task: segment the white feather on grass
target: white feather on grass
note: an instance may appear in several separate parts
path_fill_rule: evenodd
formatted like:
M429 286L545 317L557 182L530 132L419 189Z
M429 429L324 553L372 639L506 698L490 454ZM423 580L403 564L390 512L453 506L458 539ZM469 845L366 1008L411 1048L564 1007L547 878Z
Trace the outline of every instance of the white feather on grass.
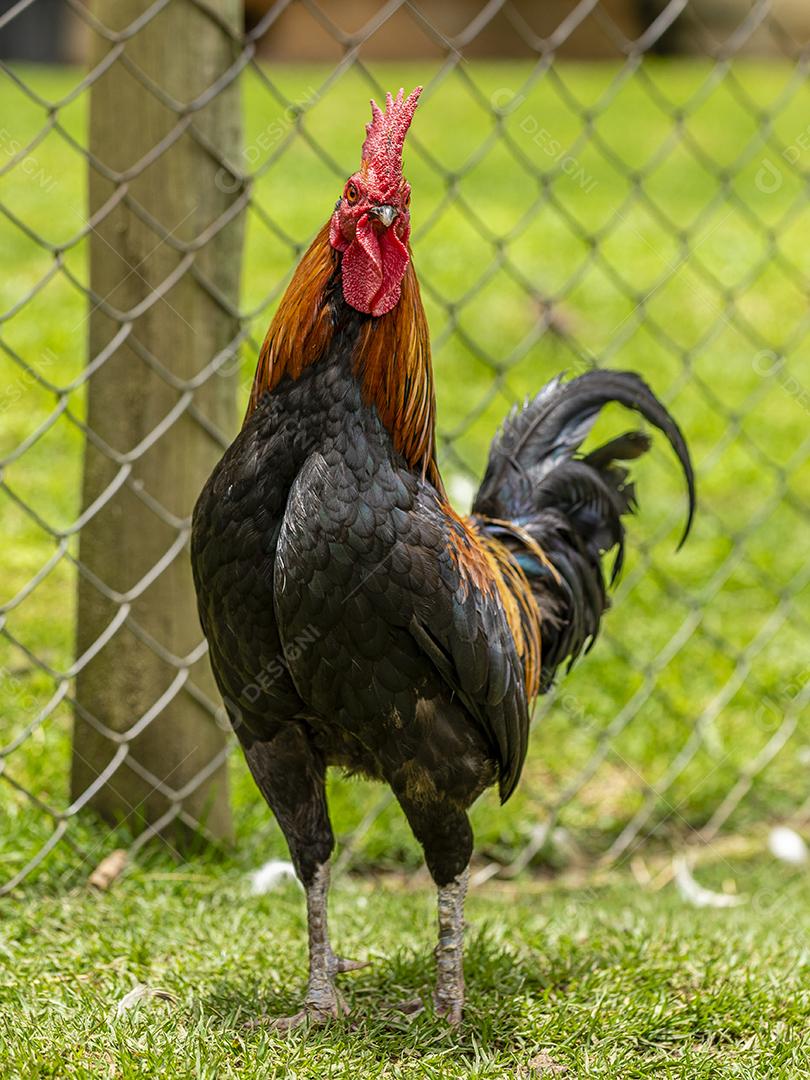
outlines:
M784 862L794 865L802 865L808 861L808 849L804 840L797 832L785 826L777 826L771 830L768 839L768 848L772 855Z
M162 988L149 986L145 984L138 984L118 1001L116 1012L116 1017L120 1017L145 1000L155 998L175 1003L179 1000L169 991Z
M684 855L678 855L673 859L674 876L675 882L679 892L686 901L697 907L729 908L738 906L745 903L745 898L737 895L715 892L700 885L693 876L688 861Z
M289 861L279 860L270 860L250 874L251 892L255 895L262 895L273 891L283 884L291 880L299 884L293 865Z

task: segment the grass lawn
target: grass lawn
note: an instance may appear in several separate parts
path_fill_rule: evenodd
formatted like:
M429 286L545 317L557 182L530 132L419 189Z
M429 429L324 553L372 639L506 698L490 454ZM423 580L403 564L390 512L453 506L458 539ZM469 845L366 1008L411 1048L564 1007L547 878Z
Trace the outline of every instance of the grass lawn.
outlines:
M280 1035L243 1026L263 1010L274 1016L296 1010L305 978L305 923L302 894L294 883L264 897L251 896L240 868L191 864L171 872L159 859L124 878L108 894L94 895L82 890L6 902L0 940L0 1056L3 1078L217 1078L489 1078L591 1077L798 1078L810 1069L810 963L806 945L810 924L805 873L753 858L717 862L698 871L701 882L718 888L733 873L746 904L725 910L698 910L684 904L671 885L652 893L621 877L606 885L525 882L474 889L468 904L467 1007L461 1029L452 1032L428 1010L409 1020L383 1007L418 995L430 1000L435 896L425 887L401 889L395 881L342 878L332 890L333 937L343 954L370 961L370 968L340 978L352 1016L329 1027ZM149 998L118 1016L117 1003L139 983L170 992L172 1000Z
M754 860L733 870L750 903L721 912L689 909L671 887L649 894L624 875L637 843L652 835L671 844L708 822L751 764L750 784L727 824L739 833L793 813L807 800L810 723L806 709L810 487L807 390L810 386L807 161L789 165L781 154L807 127L810 85L779 63L743 62L715 85L704 62L653 61L623 83L612 64L564 64L524 91L527 66L476 63L477 96L455 75L422 100L405 161L413 189L414 251L433 333L443 466L456 493L479 472L494 428L510 404L561 370L599 364L640 370L681 421L696 461L701 505L693 538L675 558L686 499L672 459L661 446L637 468L642 514L631 526L627 566L602 638L542 712L519 793L503 810L488 796L473 811L479 853L508 863L552 812L566 843L538 851L531 867L542 874L580 864L628 837L622 868L599 889L525 880L479 889L470 901L469 1008L461 1034L449 1036L428 1014L398 1027L374 1019L374 1003L429 985L433 897L372 878L342 878L334 898L337 941L375 964L345 983L359 1023L286 1040L241 1029L244 1016L293 1008L304 977L303 911L296 889L256 900L242 886L247 868L285 849L240 761L233 760L237 854L175 865L150 854L106 896L88 896L77 884L76 853L62 841L31 879L30 891L2 902L0 1072L4 1076L494 1076L538 1075L543 1051L571 1076L805 1076L808 917L804 876ZM3 540L1 604L15 596L56 553L54 539L18 501L56 528L78 516L81 437L64 414L19 457L14 452L51 414L59 396L20 366L19 358L57 387L76 379L85 363L86 301L60 271L39 288L55 260L20 224L59 245L83 228L84 159L54 130L19 165L0 176L1 315L0 380L0 522ZM322 222L357 160L370 89L354 69L320 98L325 69L274 67L272 76L290 98L313 105L303 124L335 164L312 151L253 72L244 77L246 163L261 172L247 226L243 304L260 339L298 251ZM65 704L28 731L55 684L29 652L58 671L72 662L75 575L63 557L6 619L0 638L0 860L5 880L51 836L52 824L14 784L56 808L66 807L71 712ZM353 866L373 871L416 868L420 855L398 811L388 805L358 843ZM0 167L41 129L47 112L7 80L0 82ZM381 793L369 785L336 778L330 787L336 832L347 837ZM82 76L78 71L25 68L19 72L48 101L63 99ZM177 1002L151 1001L116 1021L115 1004L138 980L167 988ZM425 65L374 66L384 86L430 81ZM64 130L86 146L87 95L58 111ZM82 852L97 850L101 833L84 819L69 829ZM86 281L86 244L65 250L64 266ZM755 110L776 113L769 143L763 143ZM514 105L498 135L489 102ZM243 393L254 365L255 342L244 352ZM729 869L708 866L705 881L719 888ZM765 160L778 167L779 184L760 182ZM81 418L85 399L77 389L67 404ZM610 414L596 437L628 423ZM592 113L591 133L583 135L582 110Z

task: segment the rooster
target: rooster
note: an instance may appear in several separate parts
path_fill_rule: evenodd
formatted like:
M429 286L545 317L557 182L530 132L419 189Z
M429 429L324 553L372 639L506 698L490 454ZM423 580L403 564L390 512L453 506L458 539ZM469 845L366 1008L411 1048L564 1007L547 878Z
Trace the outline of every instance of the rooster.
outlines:
M677 424L639 376L627 372L592 371L566 382L556 378L508 418L495 438L471 517L461 517L449 505L436 460L434 387L428 328L409 246L411 191L402 171L402 150L422 88L372 107L359 170L349 178L331 215L296 269L262 345L243 428L206 483L193 514L192 559L199 611L218 685L253 778L281 826L307 897L309 982L301 1011L273 1022L284 1028L341 1015L345 1009L334 976L360 966L333 953L327 927L329 867L334 842L325 793L326 767L336 766L389 784L421 846L439 895L435 1011L457 1025L463 1010L463 906L474 841L467 810L485 789L497 783L502 802L513 793L526 757L531 703L595 638L608 601L601 557L615 548L614 577L622 565L625 516L635 504L625 464L649 449L647 435L630 431L582 457L578 451L604 404L616 401L640 414L667 436L685 473L690 503L684 539L694 512L694 479L688 451Z

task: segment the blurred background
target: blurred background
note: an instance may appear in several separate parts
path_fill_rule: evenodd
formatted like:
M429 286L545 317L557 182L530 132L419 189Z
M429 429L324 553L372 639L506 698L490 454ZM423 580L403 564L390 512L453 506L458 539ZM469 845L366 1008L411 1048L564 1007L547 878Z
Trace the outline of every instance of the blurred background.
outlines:
M639 370L682 423L698 470L700 510L690 542L675 555L686 502L675 464L661 446L635 470L642 511L630 527L629 558L598 645L538 707L528 764L518 794L501 810L492 792L475 808L477 878L631 866L707 845L760 845L777 822L802 832L810 813L807 640L810 399L808 211L810 8L803 0L652 0L377 2L190 0L0 1L0 512L3 559L0 605L0 888L80 882L114 848L143 860L213 859L247 867L286 850L233 745L207 667L187 566L188 517L202 482L238 427L261 338L293 268L358 162L370 96L421 83L426 87L405 152L413 194L413 251L433 334L442 466L457 508L468 509L492 433L508 408L555 374L601 365ZM419 871L419 852L398 810L378 787L333 777L331 795L341 869ZM627 423L609 415L594 436Z
M754 10L756 23L735 44L736 54L783 57L786 36L801 44L810 27L810 11L801 0L774 0L767 4L752 4L746 0L691 0L673 6L664 0L603 0L598 4L577 4L560 0L484 5L476 0L449 0L420 8L405 4L381 4L371 0L325 0L316 6L304 3L275 4L268 0L245 0L243 25L249 33L259 26L263 32L256 39L259 57L287 62L338 61L343 57L347 39L361 35L364 55L372 59L421 60L441 58L446 52L441 43L463 45L466 57L515 59L536 56L538 40L549 40L572 14L574 18L554 52L564 58L615 59L622 39L635 42L663 14L667 24L649 40L649 50L660 55L701 55L712 38L719 46ZM13 59L81 64L87 61L92 45L93 26L78 7L54 0L36 0L36 4L12 4L4 0L1 11L15 13L4 29L3 56ZM779 21L769 25L763 14Z

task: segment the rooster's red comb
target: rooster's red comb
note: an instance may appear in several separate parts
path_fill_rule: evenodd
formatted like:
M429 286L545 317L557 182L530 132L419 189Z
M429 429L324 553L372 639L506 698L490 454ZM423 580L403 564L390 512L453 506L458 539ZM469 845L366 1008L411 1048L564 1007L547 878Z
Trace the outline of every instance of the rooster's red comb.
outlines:
M375 101L371 99L372 119L366 126L366 137L362 150L362 168L373 173L377 182L387 189L398 187L402 177L402 152L406 135L414 114L423 87L418 86L404 99L404 89L400 88L395 99L389 92L386 96L386 108L384 113Z

